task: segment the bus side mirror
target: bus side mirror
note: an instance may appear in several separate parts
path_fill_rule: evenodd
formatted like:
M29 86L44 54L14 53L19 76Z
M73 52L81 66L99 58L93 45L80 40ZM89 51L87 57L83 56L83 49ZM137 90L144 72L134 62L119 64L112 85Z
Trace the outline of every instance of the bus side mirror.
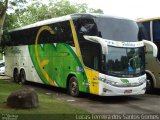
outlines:
M95 36L93 36L83 35L83 37L87 40L92 42L99 43L101 45L102 49L102 54L108 54L108 45L106 41L105 40L105 39Z
M153 42L146 40L142 40L145 46L146 47L149 45L150 47L151 45L153 53L153 57L157 57L158 52L158 48L157 47ZM144 48L146 49L148 48L146 48ZM145 51L146 53L146 50ZM147 44L148 44L148 45L147 45Z

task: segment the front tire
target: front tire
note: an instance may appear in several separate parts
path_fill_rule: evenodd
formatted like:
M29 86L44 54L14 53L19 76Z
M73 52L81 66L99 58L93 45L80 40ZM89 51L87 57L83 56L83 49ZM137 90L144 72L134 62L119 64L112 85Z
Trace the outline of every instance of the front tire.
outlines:
M75 97L79 96L79 88L77 78L73 76L73 77L70 78L69 81L68 91L71 96Z
M149 77L147 77L146 90L147 95L148 93L152 93L153 91L153 82L151 78Z

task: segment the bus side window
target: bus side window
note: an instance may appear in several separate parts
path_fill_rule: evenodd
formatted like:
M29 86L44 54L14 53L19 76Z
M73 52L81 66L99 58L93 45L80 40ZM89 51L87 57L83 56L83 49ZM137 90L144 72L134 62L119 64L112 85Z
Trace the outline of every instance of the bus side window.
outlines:
M139 42L140 41L144 39L149 40L150 40L146 30L145 29L143 25L144 24L138 23L139 28L138 37Z
M72 46L75 46L74 43L71 29L69 21L64 21L66 22L60 22L59 25L59 39L60 41L68 44Z
M82 18L81 23L81 27L79 31L79 33L86 35L90 35L93 36L91 35L95 36L98 35L97 28L97 27L94 21L89 19L85 19L83 20Z
M159 20L155 20L154 22L153 20L153 40L156 41L160 41L160 21Z
M96 36L98 36L97 26L94 20L95 19L87 18L79 18L74 20L74 24L78 37L85 35Z
M157 45L158 49L158 52L157 57L160 62L160 50L159 52L160 48L160 20L154 20L153 23L153 42Z
M83 61L85 66L86 66L92 69L100 71L101 67L100 68L101 64L101 48L100 44L88 41L84 41L86 42L80 43L80 47Z

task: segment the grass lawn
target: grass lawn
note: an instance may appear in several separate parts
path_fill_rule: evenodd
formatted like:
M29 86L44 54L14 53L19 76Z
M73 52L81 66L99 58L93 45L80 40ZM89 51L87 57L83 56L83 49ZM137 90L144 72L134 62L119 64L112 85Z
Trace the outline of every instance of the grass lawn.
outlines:
M16 118L16 116L18 120L24 119L29 120L27 119L33 120L31 119L39 120L43 120L43 119L47 120L52 119L68 120L76 119L76 114L89 114L87 111L74 107L67 103L63 100L57 98L53 96L49 96L45 94L41 91L37 89L36 90L38 94L39 100L39 106L38 108L28 109L17 109L9 108L6 104L7 97L8 97L11 92L19 89L23 88L23 85L21 85L11 82L3 80L0 80L0 119L3 118L7 117Z

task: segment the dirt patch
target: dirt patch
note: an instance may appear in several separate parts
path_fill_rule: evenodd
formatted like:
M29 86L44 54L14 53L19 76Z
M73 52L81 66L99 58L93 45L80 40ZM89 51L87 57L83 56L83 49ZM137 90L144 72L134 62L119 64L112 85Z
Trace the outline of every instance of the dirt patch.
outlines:
M12 80L12 78L4 75L0 75L0 80Z

